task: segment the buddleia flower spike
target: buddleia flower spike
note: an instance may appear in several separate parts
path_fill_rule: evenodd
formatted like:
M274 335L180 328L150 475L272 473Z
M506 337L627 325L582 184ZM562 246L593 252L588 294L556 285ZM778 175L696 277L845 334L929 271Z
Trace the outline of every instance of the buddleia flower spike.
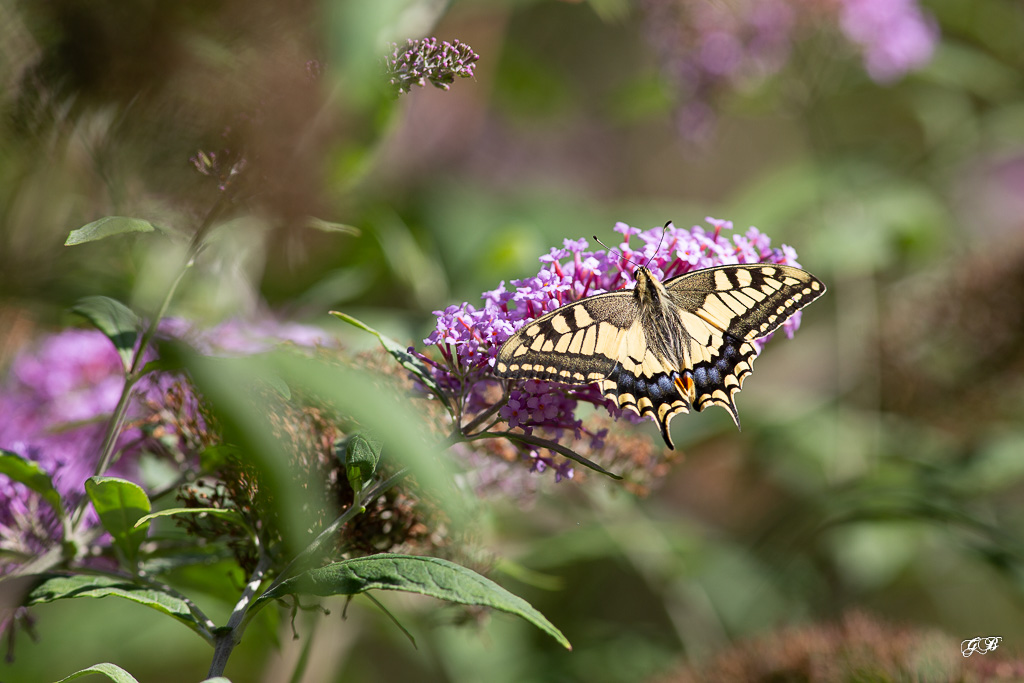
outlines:
M649 415L658 423L667 447L674 448L669 427L673 416L719 404L728 411L739 428L739 418L735 400L759 350L755 341L774 332L802 308L824 294L826 287L818 278L794 266L777 263L737 263L687 271L662 281L646 266L638 265L633 272L635 287L595 294L570 303L525 324L500 347L494 367L495 375L512 379L535 379L574 385L596 384L605 397L639 416ZM676 261L670 261L665 270L670 272Z

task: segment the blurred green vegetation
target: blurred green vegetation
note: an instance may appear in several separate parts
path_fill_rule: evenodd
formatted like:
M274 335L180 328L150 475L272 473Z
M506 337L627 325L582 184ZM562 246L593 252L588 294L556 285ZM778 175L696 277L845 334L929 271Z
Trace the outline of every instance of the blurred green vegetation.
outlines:
M330 618L294 620L264 612L227 667L233 682L283 680L311 637L306 681L636 681L715 656L735 641L791 624L835 619L854 607L898 623L938 628L954 640L999 635L1006 653L1024 652L1024 50L1024 7L1008 0L930 0L943 37L932 63L892 85L875 85L854 60L827 59L827 45L805 45L782 74L758 91L721 98L715 137L701 146L685 141L672 121L677 96L662 78L636 9L614 2L345 3L340 0L20 3L0 0L0 330L0 367L33 337L75 322L67 308L82 296L103 294L151 313L172 276L167 240L145 236L63 248L68 231L105 215L135 216L189 234L218 198L217 182L196 172L189 157L243 142L252 153L246 194L226 210L218 238L189 277L170 313L207 323L264 309L331 329L355 348L370 348L374 341L334 322L327 310L342 310L396 338L418 344L433 326L431 312L536 271L536 258L566 238L610 237L616 220L640 227L698 224L707 214L758 228L797 249L802 265L827 282L830 294L806 310L796 339L772 342L740 397L741 434L721 410L676 420L674 436L684 456L648 498L636 499L618 484L591 476L556 485L547 478L533 507L497 500L485 520L482 545L523 570L491 575L542 611L575 645L570 654L529 625L498 614L458 628L466 612L417 598L384 598L419 641L417 650L366 600L333 604ZM2 681L50 680L99 661L116 661L144 681L200 680L212 654L182 628L136 606L103 600L44 605L36 610L40 642L19 638L13 664L0 664ZM448 92L423 87L393 102L377 93L376 39L426 35L468 42L481 56L475 79L457 81ZM242 577L231 576L223 592L198 597L205 610L228 613ZM358 236L307 229L309 216L358 227ZM324 67L319 78L308 77L312 59Z

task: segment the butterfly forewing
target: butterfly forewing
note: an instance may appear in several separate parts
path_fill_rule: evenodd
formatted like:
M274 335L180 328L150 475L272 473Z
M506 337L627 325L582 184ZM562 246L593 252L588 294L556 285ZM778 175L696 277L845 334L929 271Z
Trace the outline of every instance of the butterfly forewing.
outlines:
M795 312L823 294L826 288L821 281L803 270L790 266L775 264L738 264L703 269L667 280L664 284L674 303L682 309L692 311L699 317L717 328L745 341L751 341L769 334L779 327Z
M499 352L495 366L497 375L512 378L533 378L573 384L587 384L606 378L613 370L619 350L628 331L637 318L637 308L632 292L622 291L596 295L563 307L527 324L505 342Z
M718 404L727 409L739 425L734 397L751 371L757 351L751 342L776 330L795 312L823 294L826 287L815 277L795 267L773 264L739 264L699 270L660 283L643 267L636 269L636 289L597 295L568 305L525 325L501 347L494 367L499 377L534 378L573 384L597 383L602 391L624 409L653 417L658 423L667 446L673 447L669 426L672 416Z

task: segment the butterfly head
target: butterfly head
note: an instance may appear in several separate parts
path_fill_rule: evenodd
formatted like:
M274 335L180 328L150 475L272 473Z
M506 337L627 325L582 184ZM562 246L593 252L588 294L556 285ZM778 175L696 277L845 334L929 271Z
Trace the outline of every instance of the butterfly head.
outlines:
M638 266L634 272L634 278L636 282L634 291L637 298L642 305L654 305L660 303L665 294L665 290L662 284L651 272L646 266Z

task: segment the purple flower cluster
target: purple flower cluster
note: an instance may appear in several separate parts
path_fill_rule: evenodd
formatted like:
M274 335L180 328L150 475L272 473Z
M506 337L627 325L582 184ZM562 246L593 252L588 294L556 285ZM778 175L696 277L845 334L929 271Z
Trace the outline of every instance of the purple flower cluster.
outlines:
M420 355L431 366L432 375L453 408L453 417L461 428L493 410L502 398L502 383L492 373L499 347L527 322L564 305L598 293L631 287L635 263L646 264L655 276L663 280L698 269L725 264L767 262L798 266L795 252L791 247L772 248L770 238L752 226L743 234L724 234L732 230L732 222L708 218L711 229L695 226L687 230L669 226L642 231L619 222L614 229L624 236L618 252L589 251L586 239L570 240L539 259L544 266L536 276L515 281L483 294L482 308L466 303L435 312L438 326L423 343L438 348L440 361ZM592 385L574 387L551 382L529 380L512 383L498 414L511 430L530 435L536 432L556 442L571 433L576 440L588 436L590 450L600 450L606 432L590 432L575 414L580 401L607 408L616 418L624 414ZM556 478L571 477L571 468L531 449L526 453L535 471L555 466ZM799 312L782 327L790 337L800 323ZM623 415L634 422L642 420L629 411Z
M66 505L74 505L82 497L84 481L94 473L108 418L118 402L124 382L122 361L111 343L101 332L90 330L69 330L46 338L37 350L19 355L14 361L8 379L0 393L0 447L34 461L49 474ZM19 555L30 556L44 549L59 533L59 522L54 512L22 484L0 477L0 548ZM135 478L135 463L129 458L121 458L110 471L111 475ZM139 430L125 430L116 447L123 448L139 439Z
M72 329L45 338L38 347L21 353L14 359L8 377L0 386L0 447L37 463L50 476L67 507L74 506L84 494L84 481L94 474L109 417L117 404L125 383L122 362L110 341L100 331ZM215 355L263 352L284 339L307 347L326 341L326 334L314 328L266 321L253 323L230 321L210 330L198 331L182 320L163 320L160 329L163 336L186 339L202 352ZM43 550L60 537L60 525L55 513L32 490L0 475L0 550L26 558ZM128 423L137 422L156 406L162 406L168 391L182 380L166 373L149 374L135 387ZM106 474L139 481L138 456L150 447L142 428L129 427L120 434L115 447L122 454ZM195 409L194 397L185 403ZM86 523L96 523L93 516Z
M231 319L209 329L199 329L187 320L179 318L168 318L161 321L159 331L162 336L182 340L202 354L213 356L234 356L264 353L285 343L308 348L333 344L333 338L325 331L317 327L297 323L281 322L268 316L254 320Z
M678 113L679 128L688 139L705 140L714 129L713 97L720 90L745 90L780 72L789 60L793 45L823 26L837 26L843 36L860 52L868 75L878 83L889 83L929 62L939 37L935 22L923 13L916 0L726 0L722 2L688 2L684 0L643 0L648 32L671 81L680 89L683 101Z
M714 130L715 119L711 101L716 90L724 88L744 89L778 72L788 62L796 19L796 10L786 0L735 0L723 3L713 2L688 3L681 0L646 0L644 4L649 32L672 81L681 91L683 102L677 114L679 129L691 140L702 140Z
M877 82L884 83L896 80L908 72L921 67L930 61L940 34L934 20L924 15L915 0L843 0L841 4L839 24L844 35L861 49L866 70L871 78Z
M475 64L479 57L469 45L456 40L448 42L431 37L417 40L409 39L404 47L392 43L392 54L386 58L386 67L390 85L394 87L399 94L410 92L413 86L425 86L428 81L437 87L447 91L457 77L464 78L473 76Z

